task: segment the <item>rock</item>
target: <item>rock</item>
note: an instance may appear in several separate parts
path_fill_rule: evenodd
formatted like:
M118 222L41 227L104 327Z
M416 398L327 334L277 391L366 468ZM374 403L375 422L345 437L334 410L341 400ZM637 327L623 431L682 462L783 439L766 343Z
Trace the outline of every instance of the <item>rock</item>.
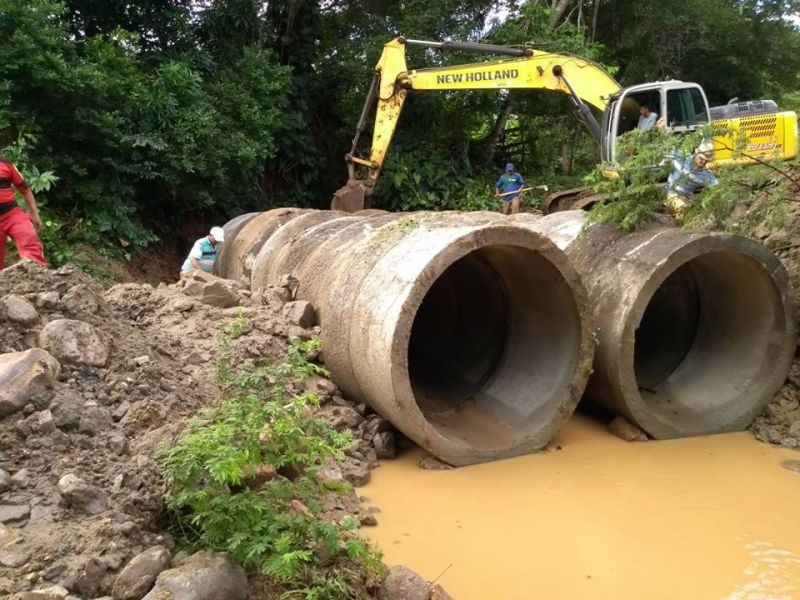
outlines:
M102 299L85 285L80 284L74 286L67 291L61 299L61 307L66 311L72 314L79 314L83 313L94 314L102 307L103 303Z
M107 568L100 559L94 557L87 560L82 571L78 576L75 586L75 589L81 594L88 597L93 598L99 595L104 586L104 580Z
M67 474L60 479L58 483L58 489L68 506L91 515L97 515L108 509L108 500L104 493L98 488L87 483L73 474Z
M141 600L151 588L159 574L170 565L170 552L163 546L154 546L133 558L117 577L113 586L112 595L115 600Z
M391 431L385 431L374 435L372 442L373 446L378 459L393 459L397 456L394 433Z
M20 529L10 528L1 523L0 524L0 548L7 546L19 538Z
M315 394L323 401L328 399L337 394L339 390L335 383L329 379L318 375L313 375L306 379L306 387L310 392Z
M364 419L356 410L348 406L341 406L333 404L328 404L319 409L316 415L326 421L330 426L338 431L346 429L357 429Z
M52 412L48 410L35 412L25 419L28 430L33 434L40 435L48 435L56 431L56 426Z
M429 600L454 600L441 586L437 584L433 584L431 587Z
M316 475L318 480L323 483L341 483L344 479L342 471L339 465L332 461L317 470Z
M780 463L782 467L788 470L793 471L800 474L800 460L785 460Z
M30 350L0 355L0 418L7 416L21 409L31 402L45 406L52 396L52 389L60 373L60 366L57 360L50 354L37 348Z
M95 435L104 432L113 427L114 422L110 411L106 407L98 406L90 406L85 408L79 420L79 431L86 434Z
M147 355L141 355L143 356L135 357L133 360L134 364L139 367L142 367L149 364L150 362L150 357Z
M24 327L31 327L39 321L39 316L34 306L22 296L10 294L0 299L0 318Z
M366 513L359 516L359 524L362 526L373 527L379 525L376 516L372 513Z
M206 284L203 289L203 292L200 298L203 303L220 308L229 308L239 305L239 299L238 295L221 281L216 281Z
M12 482L10 474L4 470L0 468L0 494L10 489Z
M262 487L267 483L273 480L277 474L277 470L271 464L261 464L252 472L247 473L243 482L249 489L256 490Z
M387 420L377 416L373 416L361 425L362 437L368 440L372 439L376 434L389 431L392 429L391 425Z
M30 515L30 504L2 504L0 507L0 523L8 525L17 525L28 519Z
M50 410L53 416L54 422L57 428L66 431L73 431L78 429L83 410L83 402L73 391L67 390L57 395L50 406Z
M57 308L59 301L59 294L55 291L50 291L46 292L38 293L36 300L36 306L41 309L48 310L53 310Z
M364 486L370 481L371 475L369 467L365 464L358 461L349 461L342 466L342 474L344 479L356 487Z
M247 578L244 570L233 561L227 554L222 553L200 552L183 561L180 566L164 571L158 576L154 588L145 596L144 600L243 600L247 597Z
M98 330L90 324L81 321L66 319L57 319L48 323L39 334L39 345L58 359L63 362L102 367L107 363L109 355L109 348Z
M194 271L184 276L186 283L182 290L184 294L197 298L202 302L211 306L225 309L239 305L239 298L237 293L238 287L235 282L226 280L220 279L210 274L198 271Z
M616 416L608 426L608 431L621 439L629 442L640 441L647 441L648 437L646 433L623 417L621 416Z
M378 596L379 600L429 600L429 585L420 575L405 566L396 565L388 568L387 573L382 583Z
M69 594L68 590L60 586L51 586L49 587L20 593L15 598L19 600L65 600Z
M454 468L452 466L442 461L431 455L426 455L419 459L418 464L418 468L425 470L450 470Z
M304 301L292 301L285 304L282 309L283 316L292 323L306 329L313 327L316 323L316 313L311 303Z
M30 481L30 473L28 469L24 468L16 472L11 478L12 482L15 486L19 488L23 488L27 487Z
M0 565L9 568L18 568L23 566L29 562L31 555L29 551L21 550L16 551L16 552L8 550L0 550Z
M114 410L112 413L112 417L114 421L119 421L123 418L130 408L130 404L128 400L123 400Z

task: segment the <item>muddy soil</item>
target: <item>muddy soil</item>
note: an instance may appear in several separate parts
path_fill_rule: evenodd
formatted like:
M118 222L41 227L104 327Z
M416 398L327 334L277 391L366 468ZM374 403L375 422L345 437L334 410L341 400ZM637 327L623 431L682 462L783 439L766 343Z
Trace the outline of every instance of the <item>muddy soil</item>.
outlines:
M119 573L134 556L158 544L174 551L174 542L164 528L163 481L153 454L163 445L172 445L198 410L218 403L221 394L214 380L220 327L244 316L248 325L234 344L238 356L282 359L291 338L313 339L319 328L303 328L282 313L283 302L274 297L267 302L227 282L235 305L220 309L188 294L183 282L157 285L125 283L105 288L73 266L50 271L26 262L0 272L0 299L11 293L23 297L36 307L39 321L29 327L0 318L0 354L22 351L37 345L42 327L61 317L81 321L95 327L110 353L102 368L63 361L52 399L44 405L29 404L0 422L0 597L57 583L77 598L96 598L109 594ZM347 401L331 381L318 377L307 382L291 382L298 392L308 387L324 400L320 415L340 429L351 429L357 441L341 469L343 478L358 486L366 483L378 461L372 438L387 429L384 422L364 407ZM347 498L330 498L326 510L331 519L352 515L368 526L377 520L354 493ZM75 475L91 492L93 501L86 506L68 502L58 482L66 475Z
M792 285L795 314L800 318L800 185L793 185L788 188L788 198L775 198L775 186L768 186L739 206L729 220L728 225L738 225L743 233L763 243L775 253L788 272ZM784 386L762 415L755 420L750 428L758 440L791 448L800 448L800 352L797 352L795 361ZM796 168L788 173L800 182L800 169ZM782 178L776 174L776 181Z

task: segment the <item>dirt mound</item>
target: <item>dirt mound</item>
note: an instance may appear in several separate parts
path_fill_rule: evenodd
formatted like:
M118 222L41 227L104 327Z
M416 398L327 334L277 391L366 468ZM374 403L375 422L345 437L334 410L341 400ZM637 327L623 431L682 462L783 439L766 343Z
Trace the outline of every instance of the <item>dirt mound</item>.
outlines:
M161 444L170 444L180 436L188 420L201 409L219 402L220 392L214 380L220 328L235 322L244 323L242 335L234 341L240 357L284 357L290 338L312 339L319 329L300 327L278 297L255 298L232 282L185 280L173 285L119 284L107 290L73 266L50 271L31 264L21 264L0 272L0 355L44 346L61 364L60 374L48 398L36 398L0 422L0 596L56 584L85 599L108 595L119 573L133 557L154 546L164 546L174 553L174 543L163 528L163 481L153 455ZM354 430L356 440L340 476L356 485L365 483L377 461L376 446L386 453L386 422L345 400L331 381L318 377L308 382L293 382L298 389L308 385L326 401L320 412L337 428ZM331 516L356 515L365 525L375 520L354 495L350 498L332 500L326 508ZM71 337L89 335L101 349L90 358L69 346ZM232 307L222 308L208 304L221 298Z
M788 272L792 285L792 297L796 315L800 318L800 184L791 183L784 176L774 173L773 177L754 194L740 202L725 225L733 231L753 238L765 244L780 260ZM750 429L759 440L792 448L800 448L800 357L797 356L784 386L762 415L755 420ZM800 167L786 172L790 178L800 183Z

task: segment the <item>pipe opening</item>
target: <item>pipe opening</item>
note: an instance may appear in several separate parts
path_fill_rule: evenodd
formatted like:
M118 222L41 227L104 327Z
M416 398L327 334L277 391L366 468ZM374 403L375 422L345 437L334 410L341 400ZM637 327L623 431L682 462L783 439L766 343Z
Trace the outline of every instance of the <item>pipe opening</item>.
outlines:
M531 249L508 245L495 245L475 250L450 264L428 289L414 318L408 349L409 376L416 402L424 416L446 437L458 439L483 450L509 448L522 434L527 436L551 423L553 414L569 394L569 387L579 358L581 338L580 317L571 288L557 268L545 257Z
M645 407L660 424L670 429L692 432L718 431L744 417L770 387L780 366L787 323L781 296L768 271L751 257L738 252L718 251L701 255L683 264L663 281L647 302L635 335L634 368L637 386Z

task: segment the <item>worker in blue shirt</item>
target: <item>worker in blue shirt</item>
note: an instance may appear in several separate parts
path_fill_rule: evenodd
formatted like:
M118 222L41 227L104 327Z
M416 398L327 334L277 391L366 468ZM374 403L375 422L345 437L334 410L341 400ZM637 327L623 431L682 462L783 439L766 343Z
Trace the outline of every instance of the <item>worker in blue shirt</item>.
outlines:
M208 235L197 240L194 244L188 256L181 267L181 272L186 272L194 270L200 270L211 273L218 255L218 245L224 241L224 230L220 227L216 226L212 227Z
M524 186L524 179L515 169L513 163L508 163L505 167L505 171L500 177L495 186L495 195L502 198L502 207L501 212L504 214L515 214L519 212L519 207L520 197L519 190Z
M686 157L680 156L676 151L669 155L672 169L667 182L667 196L664 203L677 220L681 220L690 204L694 194L704 187L712 187L719 183L713 172L705 166L711 159L712 149L709 144L702 144L694 153Z

